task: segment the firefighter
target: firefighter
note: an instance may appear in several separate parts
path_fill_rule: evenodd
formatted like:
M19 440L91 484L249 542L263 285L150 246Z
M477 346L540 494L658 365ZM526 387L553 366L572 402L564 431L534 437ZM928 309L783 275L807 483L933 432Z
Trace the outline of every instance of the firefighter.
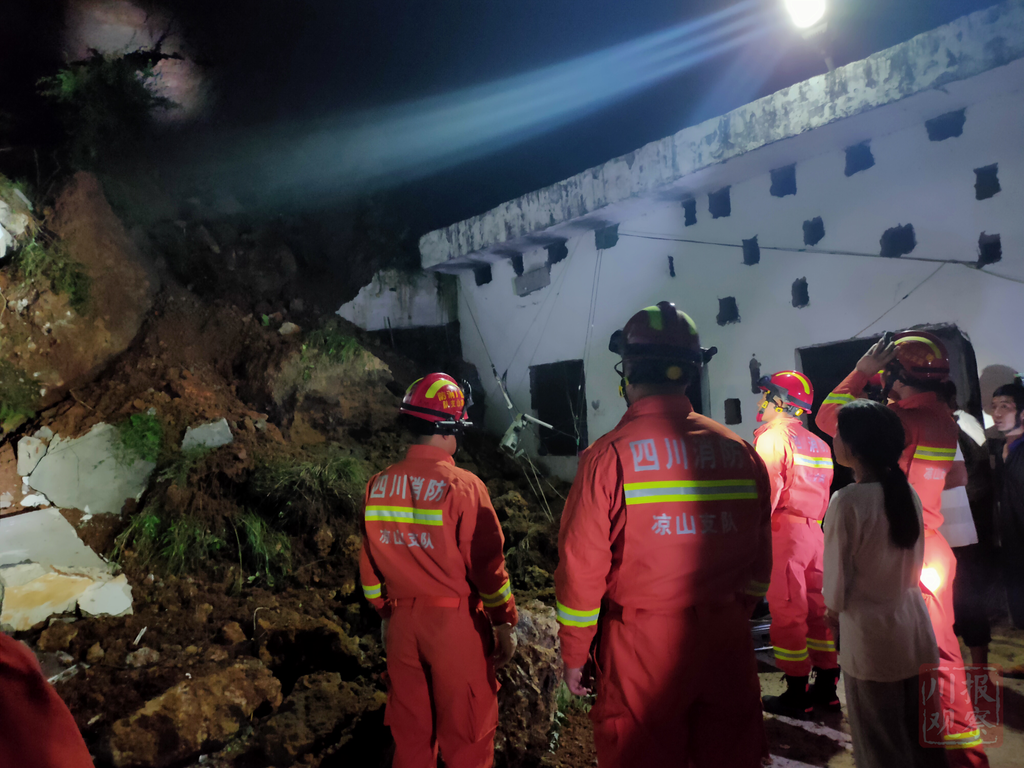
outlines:
M404 460L373 476L366 490L360 570L363 593L382 617L382 635L386 647L389 690L385 722L390 726L396 746L393 768L435 768L439 749L448 768L487 768L493 764L493 743L498 715L495 670L510 660L515 650L514 628L518 618L503 555L503 535L485 485L473 474L455 466L453 458L460 436L467 425L465 395L456 382L444 373L433 373L413 383L405 394L398 421L416 437Z
M988 762L967 687L959 643L953 629L954 619L952 596L956 565L954 554L938 529L942 525L941 498L947 474L955 458L958 435L956 423L944 399L950 369L948 355L941 340L927 331L907 331L894 334L890 343L887 335L867 351L850 374L825 398L816 418L817 425L825 433L835 436L838 410L847 403L861 396L871 378L881 372L883 396L902 421L908 442L899 463L921 501L925 535L924 564L920 582L940 654L940 662L952 669L951 685L940 687L943 712L952 712L952 722L925 733L925 737L945 743L951 766L987 766Z
M772 619L771 636L777 666L784 674L788 689L780 696L765 696L762 704L767 712L802 718L816 707L835 712L841 708L836 689L839 673L835 642L824 620L825 608L822 592L824 539L820 524L828 504L833 471L830 447L804 427L799 416L811 412L814 395L810 380L797 371L780 371L759 381L763 395L756 421L765 424L754 432L754 447L766 466L771 486L773 570L767 597ZM812 666L816 676L813 689L807 685Z
M598 761L602 767L679 765L748 768L760 767L765 745L758 681L749 621L754 606L767 590L771 569L769 483L764 467L751 446L724 427L694 412L685 392L712 353L701 349L696 326L686 314L665 301L637 312L611 339L610 349L623 359L616 368L628 409L618 425L584 452L563 513L559 536L559 563L555 576L561 653L568 687L577 696L590 692L583 672L596 634L600 634L595 655L597 702L591 711Z

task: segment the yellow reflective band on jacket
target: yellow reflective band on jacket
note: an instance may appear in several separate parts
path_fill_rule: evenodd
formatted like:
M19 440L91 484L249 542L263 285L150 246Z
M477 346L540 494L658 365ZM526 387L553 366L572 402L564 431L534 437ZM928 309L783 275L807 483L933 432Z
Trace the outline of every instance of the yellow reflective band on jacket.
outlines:
M502 586L497 592L489 594L480 594L481 599L485 607L490 608L498 607L508 602L511 598L511 587L510 583L507 579Z
M746 595L758 597L763 597L768 591L770 584L751 580L744 591Z
M956 452L956 448L943 448L920 445L918 445L915 450L913 457L915 459L935 461L954 461Z
M948 750L957 749L967 749L982 746L983 742L981 735L980 728L955 734L943 734L944 748Z
M366 505L365 521L376 521L418 524L434 526L443 526L442 510L436 509L418 510L412 507Z
M823 404L846 404L856 399L854 395L845 393L840 393L832 392L824 399Z
M833 469L833 464L831 458L827 457L798 454L794 454L794 465L805 466L815 468L820 468Z
M569 608L556 601L556 616L558 623L568 626L579 627L587 627L597 625L600 608L594 609L590 611L581 611Z
M811 638L806 638L807 647L811 650L826 652L836 652L834 641L822 640Z
M801 661L809 658L807 647L795 650L782 648L773 645L774 656L778 659L785 661Z
M370 600L382 597L382 585L379 583L372 585L362 585L362 589L365 597Z
M697 481L656 481L636 483L625 483L624 488L625 498L627 506L641 504L676 502L717 501L757 499L756 481L752 479L735 479L731 480Z

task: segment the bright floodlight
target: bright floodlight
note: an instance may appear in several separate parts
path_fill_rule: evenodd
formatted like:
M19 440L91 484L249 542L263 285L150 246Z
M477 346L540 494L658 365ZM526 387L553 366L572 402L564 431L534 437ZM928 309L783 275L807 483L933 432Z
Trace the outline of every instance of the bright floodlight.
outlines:
M822 19L826 10L826 0L785 0L785 5L794 23L798 28L805 29L814 25Z

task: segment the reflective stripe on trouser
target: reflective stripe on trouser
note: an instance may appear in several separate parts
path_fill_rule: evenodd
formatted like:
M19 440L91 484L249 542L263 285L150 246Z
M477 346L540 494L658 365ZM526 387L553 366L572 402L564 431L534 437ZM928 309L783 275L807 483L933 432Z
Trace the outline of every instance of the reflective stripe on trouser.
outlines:
M822 592L822 578L823 534L817 522L785 514L776 514L773 518L773 572L767 596L772 619L770 632L776 664L785 674L801 677L809 674L813 666L829 669L839 666L832 636L824 622L825 607Z
M498 714L495 676L490 657L493 642L489 619L483 611L463 600L458 608L435 607L424 601L407 606L400 602L392 614L387 636L387 665L390 681L385 721L390 727L396 746L392 768L420 768L436 765L439 747L449 768L489 768L493 763L493 743Z
M639 610L625 622L611 617L602 618L598 661L597 702L590 712L600 768L632 768L636 766L689 766L693 768L760 768L765 745L758 678L747 614L738 602L721 605L683 609L677 614L652 613Z
M956 561L952 551L943 537L936 532L929 531L924 544L924 562L926 568L930 564L946 576L933 593L922 586L922 591L932 624L939 652L940 662L952 666L952 685L939 687L943 711L951 711L953 715L952 732L946 740L948 760L953 768L983 768L989 764L983 748L978 742L976 717L968 694L959 642L953 630L952 584L955 577Z

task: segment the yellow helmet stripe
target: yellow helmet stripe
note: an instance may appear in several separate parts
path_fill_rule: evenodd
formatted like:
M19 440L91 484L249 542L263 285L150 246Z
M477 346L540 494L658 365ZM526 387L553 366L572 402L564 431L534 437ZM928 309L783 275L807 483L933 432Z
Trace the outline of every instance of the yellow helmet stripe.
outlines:
M425 396L428 399L435 397L438 391L444 387L451 384L449 381L441 379L434 382L428 389Z
M929 347L937 357L941 357L942 353L938 346L931 340L922 336L908 336L896 340L894 344L898 345L907 342L915 341L923 343L929 346Z

